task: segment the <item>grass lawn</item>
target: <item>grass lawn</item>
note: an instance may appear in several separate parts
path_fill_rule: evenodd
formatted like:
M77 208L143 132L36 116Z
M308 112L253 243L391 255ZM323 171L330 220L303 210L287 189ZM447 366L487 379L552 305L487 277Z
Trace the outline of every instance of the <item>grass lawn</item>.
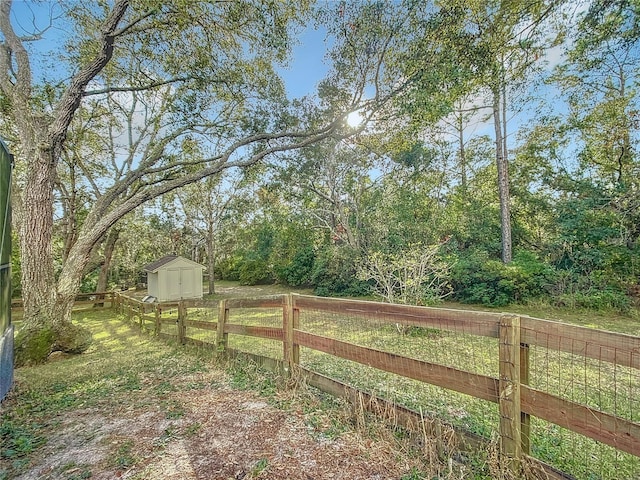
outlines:
M311 389L287 388L286 380L246 362L220 363L209 351L162 342L140 332L109 310L74 312L74 320L92 329L95 342L85 354L75 356L55 355L47 365L17 368L15 387L0 408L0 479L38 480L64 480L125 478L132 479L309 479L349 478L354 479L388 478L413 480L451 474L450 478L461 478L462 472L471 475L469 466L456 462L449 464L425 455L424 444L403 433L379 427L372 421L363 424L345 403ZM466 478L487 478L480 463L475 474Z
M268 401L295 413L302 411L307 427L333 438L343 436L353 417L335 409L340 402L315 395L282 399L281 380L268 373L244 368L221 371L209 353L161 343L146 335L138 335L128 325L108 311L76 312L76 320L92 328L95 343L85 355L56 358L44 366L17 369L15 390L2 407L0 480L33 471L44 451L59 440L56 432L67 429L69 412L106 411L111 419L121 411L126 418L154 413L158 425L168 422L170 437L187 441L191 431L201 431L201 418L187 421L189 409L181 395L206 395L228 385L255 389L268 397ZM302 330L422 360L429 361L497 377L497 345L495 340L436 329L416 329L401 333L392 325L341 315L312 312L301 315ZM304 366L413 409L442 418L453 424L494 440L498 417L496 405L303 348L300 361ZM640 422L640 373L629 369L607 369L605 365L568 354L551 354L545 349L531 349L532 386L599 409L606 409L635 422ZM640 460L545 422L532 419L532 454L584 480L640 479ZM135 440L116 437L98 465L73 459L54 467L47 475L21 478L99 478L99 471L132 473L146 479L153 455L160 455L156 446L142 448ZM433 472L448 474L435 478L492 478L488 456L455 463L450 471L428 452L415 453L415 447L400 447L410 455L402 457L399 479L433 478ZM631 316L583 311L579 312L529 304L499 310L636 335L640 333L637 311ZM248 297L286 293L290 290L277 286L243 287L231 282L218 282L212 299ZM282 343L230 334L229 344L232 348L274 358L282 358ZM281 321L280 309L231 311L231 323L278 327ZM189 310L190 319L215 321L216 309ZM216 332L189 328L186 335L212 342ZM446 308L479 309L466 305L447 303ZM281 478L267 475L264 467L253 478ZM164 426L153 442L163 443ZM403 435L395 435L391 443L396 448ZM166 333L175 333L173 324L165 324ZM265 458L250 459L264 466ZM428 465L416 458L431 458Z

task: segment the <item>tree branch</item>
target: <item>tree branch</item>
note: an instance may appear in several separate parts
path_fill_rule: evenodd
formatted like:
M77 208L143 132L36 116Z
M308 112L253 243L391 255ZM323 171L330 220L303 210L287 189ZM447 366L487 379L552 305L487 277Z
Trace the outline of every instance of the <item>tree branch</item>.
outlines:
M136 86L122 87L107 87L102 89L86 91L81 95L84 97L99 95L118 92L137 92L144 91L163 86L180 82L185 82L196 77L187 76L185 77L178 77L150 83L146 85L135 87Z
M0 61L2 65L0 72L0 86L5 93L12 97L17 94L21 97L19 103L23 104L30 98L31 88L31 70L30 66L29 55L21 40L16 34L11 24L10 17L12 2L11 0L0 0L0 30L4 36L5 40L0 46ZM15 63L18 70L14 72L12 58L15 58ZM9 72L14 75L15 83L12 82Z
M66 138L67 131L74 114L80 105L85 90L90 81L94 79L111 60L113 53L118 24L124 16L129 6L129 0L118 0L104 22L102 28L102 36L99 50L94 59L86 65L80 71L74 75L54 112L54 119L50 126L47 142L55 161Z

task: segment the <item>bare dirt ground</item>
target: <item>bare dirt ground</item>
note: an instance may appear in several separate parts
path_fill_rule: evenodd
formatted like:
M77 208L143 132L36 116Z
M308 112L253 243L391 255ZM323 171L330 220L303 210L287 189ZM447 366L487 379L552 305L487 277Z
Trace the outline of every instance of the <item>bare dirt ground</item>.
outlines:
M170 392L158 405L153 399L143 409L123 402L109 410L103 407L73 410L57 418L55 431L40 452L29 471L17 477L21 480L87 478L103 480L118 478L141 479L293 479L308 480L331 479L398 479L411 467L399 461L393 449L387 442L367 439L354 432L330 439L310 425L302 411L277 409L253 392L229 388L221 372L209 372L183 377L180 382L183 386L194 385L208 387ZM130 402L140 405L140 397ZM133 395L145 396L144 390Z

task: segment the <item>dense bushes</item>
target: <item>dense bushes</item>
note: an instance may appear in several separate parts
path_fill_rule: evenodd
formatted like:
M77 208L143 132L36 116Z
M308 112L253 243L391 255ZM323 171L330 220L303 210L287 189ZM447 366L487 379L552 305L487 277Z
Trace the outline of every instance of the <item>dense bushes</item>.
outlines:
M460 257L453 267L451 283L454 289L454 298L462 302L479 304L496 307L504 306L509 304L533 300L541 300L552 305L575 308L628 310L631 304L630 299L626 294L624 288L613 281L610 276L599 275L597 271L585 276L579 272L563 269L558 269L541 261L529 252L522 252L516 255L513 261L507 265L498 260L489 258L485 252L476 252Z
M562 307L594 309L612 309L620 311L627 311L630 307L632 302L623 285L614 279L597 271L585 275L569 270L558 270L549 300L551 304Z
M266 258L262 258L255 252L246 251L219 262L217 266L217 272L220 278L228 280L238 281L243 285L254 285L276 283L293 287L309 287L314 288L314 293L320 296L365 296L371 294L371 288L370 284L357 278L356 269L357 253L348 247L329 246L316 250L307 244L299 250L293 252L290 260L280 252L271 252Z
M631 306L631 300L624 292L611 287L608 287L602 290L581 291L570 294L562 294L551 298L553 305L565 307L590 309L594 310L609 309L624 312L628 311Z
M268 284L273 283L274 279L269 265L265 259L248 257L250 258L243 259L238 265L238 279L241 285L251 285Z
M365 296L374 294L374 285L393 285L390 301L428 304L432 295L420 293L423 283L415 284L414 277L403 280L418 293L409 299L398 290L394 275L413 275L407 267L407 253L411 238L420 238L437 246L442 262L450 267L443 273L441 293L455 301L499 307L514 303L533 301L572 308L628 310L633 300L626 294L637 285L640 268L640 246L637 238L610 203L587 195L583 197L569 196L555 204L557 209L532 209L533 213L543 211L546 216L516 223L514 239L515 259L507 265L500 260L499 224L495 219L492 202L476 198L476 203L465 201L448 205L446 214L427 225L417 205L392 217L350 218L349 241L329 229L315 227L302 217L278 214L271 223L263 219L235 240L242 247L234 249L230 257L219 265L221 278L239 280L243 285L275 282L293 287L311 287L318 296ZM364 258L369 262L376 251L384 254L378 278L358 274ZM405 190L392 190L375 198L376 208ZM544 226L555 225L546 232L547 238L531 235L533 226L543 232ZM532 199L520 197L521 207ZM393 263L397 261L405 265L401 268ZM360 247L349 247L348 241Z
M449 283L454 291L450 299L466 303L497 307L534 300L557 306L575 308L628 310L631 304L623 286L611 281L611 277L592 272L588 275L566 269L556 268L544 262L530 252L518 252L511 263L506 265L483 251L449 253L447 260L451 265ZM358 278L357 270L358 254L346 246L331 246L317 249L307 246L293 254L291 260L274 263L272 257L262 258L248 252L243 256L234 256L218 264L220 278L239 281L243 285L269 284L275 282L293 287L311 287L318 296L369 296L373 291L371 284Z
M312 277L315 260L315 252L311 246L306 246L295 253L291 261L276 266L275 269L276 278L279 283L285 284L293 287L306 286L312 285Z
M314 287L314 294L322 296L365 296L371 294L371 287L368 283L357 278L357 271L356 264L358 257L357 252L347 247L327 247L320 252L316 259L311 280Z
M460 257L453 265L451 283L454 290L454 298L465 303L476 303L491 306L503 306L512 303L535 298L548 293L554 281L554 270L539 260L532 253L525 253L517 254L512 262L507 265L498 260L489 258L487 252L476 252Z
M274 278L268 260L260 258L254 255L246 254L245 256L239 255L235 255L218 262L216 272L217 277L226 280L237 281L242 285L248 285L269 284L274 282Z

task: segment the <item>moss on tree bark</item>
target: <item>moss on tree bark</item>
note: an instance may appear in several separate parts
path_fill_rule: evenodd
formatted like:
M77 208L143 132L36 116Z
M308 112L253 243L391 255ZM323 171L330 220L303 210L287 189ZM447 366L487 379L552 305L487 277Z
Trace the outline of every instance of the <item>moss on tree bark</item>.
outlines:
M14 349L15 363L17 367L28 365L40 364L46 362L50 354L57 351L74 354L80 354L87 350L92 342L92 334L87 328L66 322L58 325L36 328L26 328L19 331L16 336Z

